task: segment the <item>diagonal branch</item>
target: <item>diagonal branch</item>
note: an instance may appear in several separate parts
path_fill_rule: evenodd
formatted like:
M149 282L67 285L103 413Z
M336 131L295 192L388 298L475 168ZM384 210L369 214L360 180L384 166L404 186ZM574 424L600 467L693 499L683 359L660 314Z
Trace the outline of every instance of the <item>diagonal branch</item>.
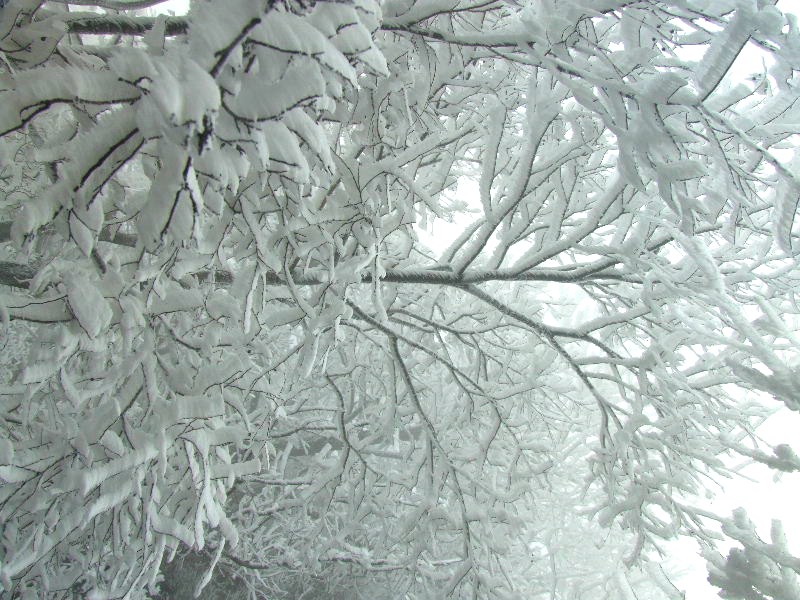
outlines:
M601 412L601 419L600 438L602 447L606 449L609 432L608 423L610 415L616 420L613 410L599 392L587 375L575 360L557 340L555 330L533 320L496 299L474 286L468 286L464 289L472 295L488 304L504 314L528 326L545 341L566 361L570 368L579 378L595 399ZM588 335L579 337L593 343L599 343ZM616 355L611 349L607 347L606 351Z

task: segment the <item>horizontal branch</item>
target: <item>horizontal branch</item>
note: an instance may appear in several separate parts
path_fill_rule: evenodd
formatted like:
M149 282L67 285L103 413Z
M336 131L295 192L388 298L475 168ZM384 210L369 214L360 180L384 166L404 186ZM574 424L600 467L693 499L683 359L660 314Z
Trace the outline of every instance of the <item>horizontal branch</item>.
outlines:
M98 240L128 247L136 247L137 243L137 236L134 234L115 231L110 227L106 227L98 236ZM11 242L11 233L13 225L13 221L0 221L0 243Z
M598 263L576 267L547 268L531 269L522 273L509 269L476 270L458 274L446 268L402 270L388 270L381 281L385 283L443 285L455 287L498 281L525 282L583 283L589 281L620 281L630 283L641 283L640 279L615 269L620 260L610 259ZM37 272L32 266L0 260L0 285L26 289ZM99 241L133 248L137 246L137 235L105 228L98 236ZM230 285L233 281L233 275L227 271L209 269L193 273L202 282L211 280L222 285ZM292 272L293 282L298 285L321 285L330 283L327 274ZM0 221L0 244L11 240L12 221ZM267 285L282 285L287 282L280 274L274 272L263 275ZM371 273L365 272L361 276L361 283L371 283L373 279Z
M6 261L0 261L0 285L27 290L37 271L32 266ZM227 271L215 270L204 270L193 273L201 283L212 281L223 286L230 286L233 282L233 274ZM277 276L273 276L267 283L278 284L283 282ZM321 283L318 280L311 283Z
M354 555L324 556L318 559L320 563L345 563L355 565L371 571L381 571L402 570L412 568L412 562L403 563L393 562L387 559L362 557ZM304 567L299 563L294 563L284 558L277 558L264 562L255 561L239 557L232 553L225 551L224 556L238 566L255 570L272 570L279 568L300 570ZM448 566L457 562L463 562L463 559L452 559L448 560L432 561L426 564L433 566Z
M506 31L502 31L498 33L479 33L475 34L453 33L448 31L384 22L381 27L382 30L397 33L406 33L441 42L458 46L490 48L510 48L525 47L531 44L531 38L529 34Z
M486 34L456 34L441 30L433 30L417 26L417 18L412 24L400 18L387 18L381 26L381 30L399 33L408 33L456 45L502 48L523 46L530 43L530 36L508 31ZM126 35L141 36L154 27L157 19L153 17L137 17L109 14L99 15L85 13L68 18L66 24L68 33L103 35L121 34ZM190 20L183 16L166 17L166 35L173 36L187 34ZM606 1L599 6L592 9L593 14L609 12L636 3L640 0ZM118 3L121 7L125 3Z
M83 15L66 19L67 32L77 34L143 36L156 25L157 19L153 17L133 17L122 15ZM530 44L529 36L510 33L462 35L411 26L386 23L380 28L384 31L413 34L449 44L474 47L505 48L513 48ZM166 36L184 35L188 32L189 20L184 17L166 17Z
M462 287L475 284L497 281L533 282L580 283L591 280L622 281L636 283L635 279L613 271L596 273L586 276L566 270L561 271L542 269L520 274L512 274L504 270L492 270L459 275L450 271L444 271L432 269L419 269L417 270L390 270L380 279L382 283L444 285L454 287ZM0 285L23 289L27 289L30 281L36 276L36 269L30 266L6 261L0 261ZM234 275L227 271L209 269L193 273L201 282L212 281L221 285L231 285ZM296 272L291 275L294 285L326 285L330 283L326 274ZM272 272L263 274L263 282L268 285L287 285L286 279L280 273ZM373 283L373 278L370 273L363 272L359 283Z
M111 35L118 34L138 36L144 35L156 25L157 17L133 17L122 15L98 15L80 14L82 15L67 18L66 23L68 33L103 35ZM530 43L529 36L505 32L489 34L458 35L447 32L387 22L382 25L381 30L399 33L408 33L456 45L501 48L515 47ZM166 17L166 35L171 36L187 34L190 21L185 17Z
M96 8L101 8L109 10L140 10L153 7L166 1L167 0L53 0L53 1L74 6L88 6Z
M83 15L66 19L67 32L77 34L110 35L117 34L139 36L144 35L156 25L159 19L152 17L132 17L120 15ZM189 21L183 17L165 17L165 35L172 36L187 34L189 26Z

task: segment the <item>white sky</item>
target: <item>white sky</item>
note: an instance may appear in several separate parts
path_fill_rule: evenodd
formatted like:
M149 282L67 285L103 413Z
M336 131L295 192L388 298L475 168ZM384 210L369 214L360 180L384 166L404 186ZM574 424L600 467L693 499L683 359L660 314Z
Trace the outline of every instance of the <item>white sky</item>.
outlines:
M189 0L169 0L155 7L158 12L168 14L171 12L177 15L185 14L188 10L189 6Z

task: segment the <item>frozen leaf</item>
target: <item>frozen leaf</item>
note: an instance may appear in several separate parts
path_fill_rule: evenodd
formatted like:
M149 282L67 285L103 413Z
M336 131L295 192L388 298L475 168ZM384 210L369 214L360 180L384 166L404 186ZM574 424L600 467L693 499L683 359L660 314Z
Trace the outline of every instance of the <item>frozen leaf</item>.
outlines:
M71 310L81 327L90 338L95 338L107 329L113 316L111 308L94 282L79 275L69 275L64 278L69 306Z

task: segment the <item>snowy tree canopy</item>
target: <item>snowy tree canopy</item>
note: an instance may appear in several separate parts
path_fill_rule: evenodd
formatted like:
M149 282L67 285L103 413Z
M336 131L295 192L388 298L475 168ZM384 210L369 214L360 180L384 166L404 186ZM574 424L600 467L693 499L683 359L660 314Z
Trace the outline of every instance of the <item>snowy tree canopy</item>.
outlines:
M697 499L719 477L732 475L728 454L789 472L800 470L800 459L788 445L769 447L754 430L775 409L800 411L798 313L800 226L795 224L800 187L794 149L800 128L800 37L797 19L765 0L192 0L187 16L154 16L159 0L0 1L0 318L0 585L9 598L156 598L164 573L180 559L202 565L189 591L202 596L223 576L245 597L408 598L681 598L657 564L665 540L690 535L707 547L712 582L730 594L756 594L740 580L748 568L761 590L796 590L799 567L777 525L772 545L762 541L742 513L728 520L699 509ZM746 549L727 562L713 550L716 522ZM746 51L756 72L737 77Z

